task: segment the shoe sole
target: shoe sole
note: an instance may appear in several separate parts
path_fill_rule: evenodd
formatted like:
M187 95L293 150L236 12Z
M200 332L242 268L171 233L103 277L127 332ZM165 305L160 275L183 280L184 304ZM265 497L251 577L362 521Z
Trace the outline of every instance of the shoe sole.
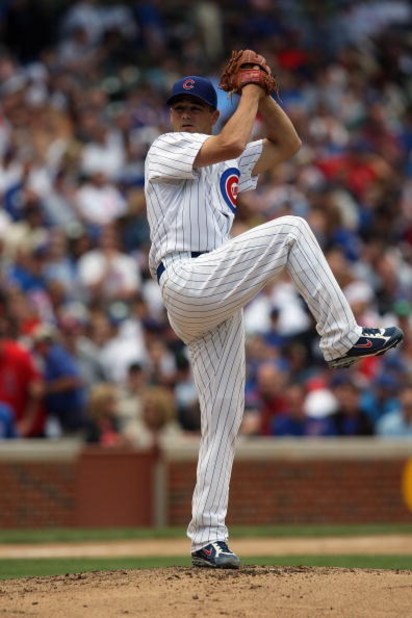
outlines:
M222 569L239 569L240 563L236 564L227 562L222 564L216 564L208 561L201 558L192 558L192 566L203 568Z
M340 368L347 368L351 366L356 362L368 357L381 356L389 350L396 347L403 339L403 334L398 333L393 339L389 341L386 347L382 348L376 352L368 354L363 354L356 357L351 357L336 359L328 362L328 366L333 369Z

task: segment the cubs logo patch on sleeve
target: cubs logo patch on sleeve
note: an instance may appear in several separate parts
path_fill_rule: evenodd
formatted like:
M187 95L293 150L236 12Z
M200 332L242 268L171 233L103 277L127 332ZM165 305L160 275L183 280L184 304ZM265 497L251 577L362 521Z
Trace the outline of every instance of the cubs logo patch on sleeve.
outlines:
M222 175L220 181L220 187L222 195L227 205L228 205L232 212L236 212L237 202L238 188L240 173L239 169L232 167L234 168L228 168Z

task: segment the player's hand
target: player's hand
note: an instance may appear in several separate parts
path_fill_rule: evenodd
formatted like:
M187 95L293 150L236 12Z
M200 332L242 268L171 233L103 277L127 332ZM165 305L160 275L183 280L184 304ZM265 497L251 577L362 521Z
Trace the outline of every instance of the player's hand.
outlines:
M241 92L241 96L251 96L255 97L259 100L263 99L267 96L266 92L260 85L254 84L250 83L252 84L248 84L243 87Z
M252 50L241 50L239 51L232 51L231 57L226 64L222 72L219 86L224 91L240 95L247 84L255 84L262 88L266 95L271 95L278 90L277 83L265 58L261 55Z

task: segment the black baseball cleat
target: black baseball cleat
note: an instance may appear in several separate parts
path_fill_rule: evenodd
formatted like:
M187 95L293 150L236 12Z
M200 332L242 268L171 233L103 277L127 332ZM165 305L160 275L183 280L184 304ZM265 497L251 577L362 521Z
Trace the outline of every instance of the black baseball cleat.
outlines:
M222 541L217 541L209 544L197 551L192 553L192 566L214 568L237 569L240 567L240 559L235 553L231 552L226 543Z
M384 329L362 328L362 334L358 340L348 352L342 357L327 362L330 368L349 368L353 363L362 358L373 356L380 356L390 349L395 347L404 339L404 333L399 327L389 327Z

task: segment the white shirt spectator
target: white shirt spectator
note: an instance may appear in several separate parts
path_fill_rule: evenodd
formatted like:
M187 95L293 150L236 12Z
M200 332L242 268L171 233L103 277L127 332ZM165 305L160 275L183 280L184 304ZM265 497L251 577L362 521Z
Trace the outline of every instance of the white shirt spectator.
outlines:
M282 279L279 279L273 289L272 299L272 306L277 308L279 312L278 324L279 334L286 336L292 336L307 330L311 325L311 319L304 307L302 300L286 274Z
M111 184L103 174L94 174L90 180L79 188L77 192L76 198L79 214L85 222L97 225L105 225L114 221L126 213L127 208L127 204L125 199L115 185Z
M101 142L94 141L87 143L84 147L82 152L81 167L84 174L92 174L101 173L105 175L108 179L115 180L119 178L123 169L125 162L125 151L119 134L113 131L107 131L104 138Z
M132 363L139 363L143 364L144 360L142 356L143 351L138 340L130 337L126 335L119 330L118 334L107 342L100 351L100 359L105 375L107 379L114 382L119 385L124 383L127 375L128 369Z
M96 249L86 253L79 259L78 266L78 275L81 286L87 290L95 286L99 286L100 291L103 296L110 300L131 296L139 290L141 285L141 276L135 260L131 256L119 252L112 254L109 259L101 250Z
M95 0L81 0L71 5L63 17L62 26L63 35L67 35L72 29L80 27L86 29L91 43L95 44L99 42L105 26L103 18L102 7L96 4Z

